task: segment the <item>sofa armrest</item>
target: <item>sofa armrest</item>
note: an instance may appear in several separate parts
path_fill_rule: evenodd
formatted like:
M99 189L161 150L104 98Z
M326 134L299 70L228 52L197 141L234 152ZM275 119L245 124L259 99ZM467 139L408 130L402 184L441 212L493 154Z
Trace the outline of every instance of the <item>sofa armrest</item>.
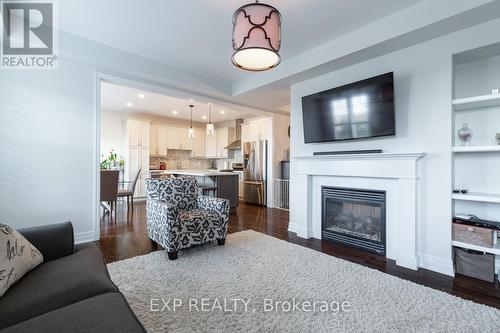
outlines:
M26 228L18 230L27 240L41 252L44 258L44 261L49 261L73 254L74 240L73 226L71 222L64 222L66 223L61 223L35 227Z
M230 205L230 201L226 199L212 197L204 196L197 196L197 203L198 209L209 211L213 213L217 213L225 222L229 219Z
M148 226L160 226L165 227L170 230L176 225L178 219L179 209L175 206L159 200L147 200L147 220Z

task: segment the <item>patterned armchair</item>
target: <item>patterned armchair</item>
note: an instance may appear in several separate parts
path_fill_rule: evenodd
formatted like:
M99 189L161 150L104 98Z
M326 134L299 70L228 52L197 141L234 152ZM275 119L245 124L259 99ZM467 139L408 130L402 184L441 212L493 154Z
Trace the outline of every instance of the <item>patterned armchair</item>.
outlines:
M226 237L230 206L229 200L198 195L198 187L195 178L170 178L168 179L147 179L147 226L148 236L155 245L159 244L167 250L169 259L173 260L177 259L178 250L195 245L217 240L219 245L224 245Z

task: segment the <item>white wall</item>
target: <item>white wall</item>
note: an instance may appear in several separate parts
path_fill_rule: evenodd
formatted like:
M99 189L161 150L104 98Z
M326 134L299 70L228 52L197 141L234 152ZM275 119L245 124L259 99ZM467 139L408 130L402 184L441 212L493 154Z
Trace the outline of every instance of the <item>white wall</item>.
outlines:
M428 154L422 162L419 172L421 177L418 199L418 244L420 256L420 266L448 274L451 270L451 166L452 124L450 103L452 98L452 54L499 41L500 20L495 20L484 24L348 67L297 84L292 86L291 109L291 156L310 155L316 151L355 150L362 149L382 149L388 152L408 152L421 151ZM302 122L301 97L391 71L395 74L396 116L397 137L337 143L304 144ZM306 189L296 181L296 166L297 160L292 158L291 204L290 219L292 225L299 225L303 222L297 220L297 213L302 207L301 203Z
M126 115L119 112L106 110L101 109L100 122L100 151L101 155L100 159L101 161L108 156L109 152L113 150L120 156L124 158L128 153L128 148L126 142L126 137L127 133L126 126Z

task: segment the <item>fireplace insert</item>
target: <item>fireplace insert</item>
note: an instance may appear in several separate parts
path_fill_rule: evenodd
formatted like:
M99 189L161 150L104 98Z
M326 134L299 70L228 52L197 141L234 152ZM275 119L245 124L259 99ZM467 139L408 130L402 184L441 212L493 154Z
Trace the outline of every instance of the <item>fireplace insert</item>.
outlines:
M385 255L386 249L386 195L385 191L378 191L342 188L326 187L322 187L322 238L334 242L351 246L382 255Z

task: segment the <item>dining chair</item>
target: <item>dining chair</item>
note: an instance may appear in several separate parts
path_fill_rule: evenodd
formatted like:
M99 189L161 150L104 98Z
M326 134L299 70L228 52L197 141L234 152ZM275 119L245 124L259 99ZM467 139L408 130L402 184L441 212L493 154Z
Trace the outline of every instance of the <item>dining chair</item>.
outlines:
M116 211L116 204L118 192L119 170L101 170L100 177L100 204L104 209L106 214L106 210L112 215L114 208ZM103 202L109 203L109 206L106 206Z
M136 173L132 179L124 183L127 185L126 188L118 190L118 197L126 197L127 199L127 205L130 209L131 206L133 210L133 201L135 189L137 182L141 172L140 168ZM129 199L130 197L130 201L129 203Z

